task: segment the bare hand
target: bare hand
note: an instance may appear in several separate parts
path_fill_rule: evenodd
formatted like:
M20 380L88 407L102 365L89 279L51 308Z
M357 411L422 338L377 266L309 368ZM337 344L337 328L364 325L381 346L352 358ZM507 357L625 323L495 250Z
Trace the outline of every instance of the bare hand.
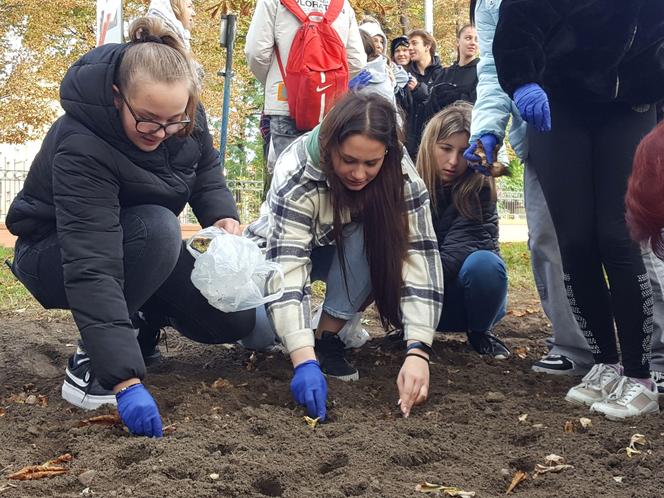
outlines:
M216 227L224 230L228 233L234 235L241 235L242 231L240 227L240 223L236 220L232 218L225 218L221 219L214 223L215 228Z
M399 406L404 417L408 417L413 406L421 404L426 401L428 394L430 375L428 363L421 358L409 356L406 357L397 378L397 385L399 393ZM418 354L422 354L418 350Z
M407 84L408 89L412 91L417 87L418 83L418 81L414 78L410 78Z

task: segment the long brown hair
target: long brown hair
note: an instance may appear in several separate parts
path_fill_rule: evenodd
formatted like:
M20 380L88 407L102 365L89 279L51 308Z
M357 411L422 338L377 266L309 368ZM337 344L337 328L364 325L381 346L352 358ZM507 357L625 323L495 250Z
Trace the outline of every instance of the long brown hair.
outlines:
M193 62L187 50L178 35L168 28L160 19L151 17L142 17L132 23L129 32L130 43L124 53L117 72L116 81L120 89L125 92L131 92L132 85L139 81L150 81L167 83L178 82L185 82L188 88L189 98L185 111L191 121L178 135L184 136L188 135L194 130L196 111L200 96L200 84Z
M472 105L464 101L457 101L448 106L431 118L424 130L417 158L417 170L425 183L430 195L433 213L437 215L437 193L440 180L435 155L435 151L438 143L456 133L466 133L470 136ZM469 168L465 173L456 179L452 187L452 202L462 216L471 219L481 219L479 193L485 185L490 187L492 200L496 200L495 182L493 178L476 173Z
M342 217L348 210L354 218L359 218L363 224L365 249L369 265L374 299L383 326L402 327L400 308L401 291L403 285L402 268L408 245L408 225L403 194L404 181L401 166L403 152L394 107L385 99L377 95L350 93L338 102L322 122L319 135L320 159L321 167L327 174L333 211L333 234L341 262L345 262ZM346 188L334 172L333 165L338 156L341 144L348 138L355 135L362 135L384 144L386 151L383 163L377 175L366 187L359 191L352 191ZM341 265L345 276L345 264Z

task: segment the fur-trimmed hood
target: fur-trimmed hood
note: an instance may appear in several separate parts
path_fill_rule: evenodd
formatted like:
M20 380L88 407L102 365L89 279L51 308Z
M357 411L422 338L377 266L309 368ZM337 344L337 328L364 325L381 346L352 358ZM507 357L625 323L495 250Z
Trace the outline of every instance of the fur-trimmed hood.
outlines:
M532 82L540 84L551 95L568 100L583 101L621 101L633 104L653 103L664 98L664 2L656 0L503 0L493 46L493 51L500 84L509 95L524 84Z

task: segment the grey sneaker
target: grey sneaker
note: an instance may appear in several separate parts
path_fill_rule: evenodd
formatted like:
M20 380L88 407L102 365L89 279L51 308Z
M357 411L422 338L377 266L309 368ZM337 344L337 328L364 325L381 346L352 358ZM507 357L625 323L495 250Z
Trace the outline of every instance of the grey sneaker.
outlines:
M621 420L632 417L659 413L658 394L657 389L654 383L649 387L638 381L629 377L622 376L606 400L594 403L589 410L601 413L611 420Z
M584 376L580 384L571 388L568 392L565 399L572 403L590 406L597 402L604 401L614 389L621 377L620 373L613 367L609 365L600 363L593 366L591 370Z

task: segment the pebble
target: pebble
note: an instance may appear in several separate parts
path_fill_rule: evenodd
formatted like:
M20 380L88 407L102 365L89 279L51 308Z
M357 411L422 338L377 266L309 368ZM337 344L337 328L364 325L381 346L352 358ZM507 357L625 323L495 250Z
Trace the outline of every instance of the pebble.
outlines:
M30 395L29 394L25 400L25 404L33 405L36 404L37 400L37 396L33 394Z
M220 476L217 473L213 473L209 475L209 478L212 480L218 480Z
M34 436L38 436L40 433L39 429L37 427L33 426L29 426L26 430L28 433Z
M94 470L88 470L78 475L78 479L81 484L86 487L89 487L92 483L95 477L97 472Z
M491 402L495 403L504 402L506 398L504 394L500 392L491 392L491 391L486 393L485 399L487 402Z
M510 473L509 469L503 468L500 471L501 475L504 476L509 476L510 474Z

